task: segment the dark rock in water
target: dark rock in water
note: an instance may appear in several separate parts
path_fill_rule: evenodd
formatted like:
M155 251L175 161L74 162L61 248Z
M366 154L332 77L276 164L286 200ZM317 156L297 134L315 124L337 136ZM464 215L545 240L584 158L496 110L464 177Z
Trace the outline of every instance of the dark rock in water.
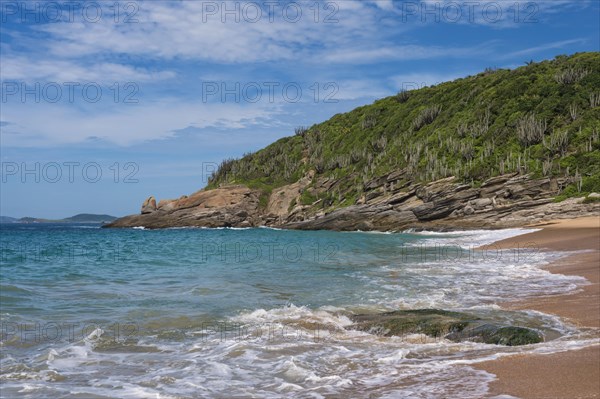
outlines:
M404 310L373 314L358 315L351 317L355 323L352 328L384 336L399 336L420 333L435 337L443 337L450 333L459 332L466 328L473 321L478 320L477 317L463 313L433 309L420 309L416 310Z
M404 310L388 312L377 314L368 314L356 315L351 318L355 322L351 328L383 336L402 336L410 334L423 334L433 337L442 337L455 342L470 341L501 345L514 346L538 343L543 341L543 336L537 331L523 327L501 326L489 323L477 316L465 313L433 309L419 309L417 310Z
M524 345L542 342L544 337L537 331L521 327L502 327L489 337L486 343L490 343L502 345L515 346Z
M491 324L486 324L467 329L455 333L450 334L445 338L458 342L466 340L491 344L514 346L524 345L538 343L543 341L542 335L536 331L524 327L504 326L499 326Z

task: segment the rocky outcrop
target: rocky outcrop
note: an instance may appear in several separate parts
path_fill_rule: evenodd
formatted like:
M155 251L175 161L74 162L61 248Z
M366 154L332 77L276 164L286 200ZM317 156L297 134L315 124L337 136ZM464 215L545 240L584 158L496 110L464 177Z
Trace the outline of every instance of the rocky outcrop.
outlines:
M150 197L146 199L142 205L141 210L141 214L148 214L153 212L157 210L157 206L155 198L151 195Z
M367 184L372 188L371 195L366 195L360 204L337 210L320 217L308 217L301 221L291 221L284 226L296 229L369 230L396 231L410 229L426 229L497 228L518 226L545 220L580 216L592 214L600 214L600 203L584 203L583 199L571 199L558 203L554 202L553 197L569 182L563 179L534 179L527 175L510 174L491 178L478 187L462 184L451 177L423 185L418 184L402 185L390 189L389 179L380 179ZM375 191L388 184L385 191Z
M468 341L510 346L517 346L538 343L544 341L541 333L535 330L523 327L515 326L498 325L494 321L486 320L471 314L435 309L417 309L415 310L403 310L374 314L367 314L351 316L354 323L347 328L363 331L382 336L397 336L402 337L413 334L422 334L436 338L442 338L457 342Z
M142 210L142 214L123 217L105 226L108 227L131 227L142 226L148 228L160 228L190 226L201 227L248 227L262 225L259 203L260 192L239 185L237 186L229 186L207 191L202 190L189 196L184 196L176 200L161 200L158 205L152 205L153 196L145 201Z
M307 175L303 177L295 183L277 188L271 195L265 213L267 217L276 218L287 218L291 211L299 202L302 191L310 184L314 175L314 171L310 171Z
M535 179L528 175L510 174L490 178L478 187L462 183L451 177L425 184L411 183L401 170L389 175L374 179L365 184L365 194L352 205L334 210L320 199L311 204L300 204L302 191L309 188L314 197L339 189L339 181L331 178L315 178L312 171L297 182L274 190L265 205L260 205L261 192L241 185L230 185L211 190L202 190L175 200L161 200L157 206L154 197L148 198L143 204L141 214L119 219L106 227L124 227L143 226L149 228L188 226L211 227L240 227L269 226L292 229L313 230L323 229L345 231L363 230L398 231L409 229L435 229L442 230L472 228L498 228L518 226L551 219L575 217L600 213L600 204L591 194L587 199L581 198L557 202L552 200L570 181L565 179L547 178Z
M381 204L383 205L372 206L358 205L346 207L314 219L305 221L287 224L286 227L293 229L310 230L315 230L322 229L344 231L353 231L358 230L365 231L380 230L385 231L396 230L400 226L414 225L418 223L418 219L412 211L401 211L395 210L390 204Z

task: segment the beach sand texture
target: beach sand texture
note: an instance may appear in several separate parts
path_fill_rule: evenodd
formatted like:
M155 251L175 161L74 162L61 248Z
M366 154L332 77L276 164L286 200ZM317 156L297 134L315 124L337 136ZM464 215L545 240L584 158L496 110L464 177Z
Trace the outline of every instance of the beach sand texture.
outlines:
M580 327L600 328L600 215L570 220L563 220L527 227L541 227L539 231L497 242L492 245L505 249L521 246L537 247L544 250L565 251L586 251L569 255L545 267L550 272L563 274L584 276L590 283L573 294L544 297L535 297L525 301L504 303L503 307L516 310L529 309L557 315ZM600 346L598 345L582 349L546 355L516 355L478 364L477 367L494 374L499 378L490 384L489 398L499 395L509 395L525 399L553 399L600 398Z

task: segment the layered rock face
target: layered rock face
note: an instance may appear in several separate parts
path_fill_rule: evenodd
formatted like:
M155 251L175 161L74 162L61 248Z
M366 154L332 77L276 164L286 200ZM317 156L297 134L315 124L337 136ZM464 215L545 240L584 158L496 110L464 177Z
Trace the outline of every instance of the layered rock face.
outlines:
M392 175L370 182L371 191L364 197L364 203L337 210L321 217L290 223L285 227L300 229L369 230L397 231L409 228L431 228L442 229L488 227L496 228L517 226L543 220L571 217L600 213L600 204L596 203L583 204L583 198L571 199L558 203L553 202L553 198L569 181L562 179L533 179L527 175L510 174L494 177L485 181L479 188L457 182L453 177L443 179L424 185L418 184L400 185L394 186L396 175Z
M148 228L160 228L189 226L202 227L248 227L260 224L259 198L260 192L248 188L244 186L229 186L213 190L205 191L199 191L189 196L184 196L175 200L161 200L157 206L154 197L150 197L143 203L141 214L128 216L118 219L105 227L135 227L140 226Z
M478 187L460 183L452 177L425 184L405 183L400 172L374 179L366 184L367 191L357 204L326 213L317 201L308 205L299 205L302 191L312 182L316 190L327 190L336 182L321 181L313 182L314 174L310 173L296 183L273 190L265 207L260 205L261 192L242 185L232 185L206 191L202 190L176 200L162 200L157 205L153 196L143 203L141 213L116 220L106 227L128 227L141 226L149 228L157 228L191 226L204 227L245 227L268 226L293 229L314 230L321 229L347 231L360 230L398 231L409 229L425 229L496 228L517 226L545 220L595 214L600 214L600 202L584 203L583 198L571 199L558 203L553 202L553 198L570 181L552 178L534 179L527 175L511 174L490 178Z

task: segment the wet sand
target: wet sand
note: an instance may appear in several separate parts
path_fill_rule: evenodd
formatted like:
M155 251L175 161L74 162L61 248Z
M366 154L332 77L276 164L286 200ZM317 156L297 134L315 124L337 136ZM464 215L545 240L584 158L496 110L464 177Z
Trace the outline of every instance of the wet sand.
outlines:
M538 248L542 250L567 251L586 251L567 256L545 267L545 269L554 273L583 276L591 283L581 286L579 291L572 294L530 298L526 301L508 302L501 305L508 309L531 309L557 315L580 327L600 328L600 217L586 217L577 219L563 220L529 227L541 227L540 231L496 242L493 246L505 250L518 247ZM510 395L525 399L551 399L600 398L600 346L597 345L579 350L569 351L547 355L516 355L478 364L477 367L498 376L497 380L490 384L489 398L498 395Z

